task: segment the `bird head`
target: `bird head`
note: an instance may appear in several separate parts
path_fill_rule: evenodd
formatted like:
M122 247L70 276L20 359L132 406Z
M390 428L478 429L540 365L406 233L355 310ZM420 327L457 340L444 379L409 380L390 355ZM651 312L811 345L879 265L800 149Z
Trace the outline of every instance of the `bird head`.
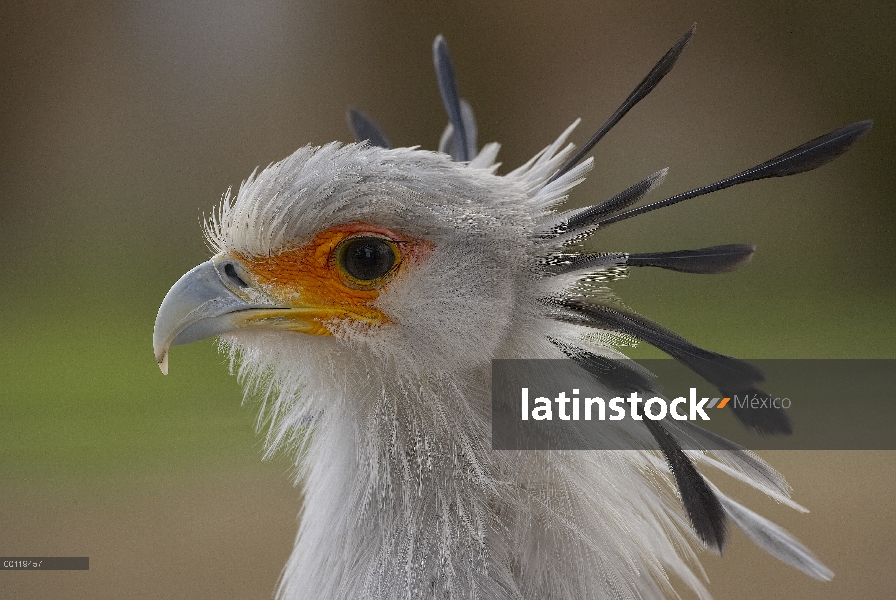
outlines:
M303 148L245 181L234 198L227 196L206 223L206 237L217 254L191 271L173 286L160 308L154 338L155 357L165 371L170 347L221 334L261 366L278 363L280 353L307 344L318 358L335 356L435 364L450 372L489 362L514 321L534 312L533 280L538 276L533 228L546 211L542 197L535 203L526 186L533 177L499 177L490 163L482 167L454 161L446 154L413 149L388 149L357 143Z

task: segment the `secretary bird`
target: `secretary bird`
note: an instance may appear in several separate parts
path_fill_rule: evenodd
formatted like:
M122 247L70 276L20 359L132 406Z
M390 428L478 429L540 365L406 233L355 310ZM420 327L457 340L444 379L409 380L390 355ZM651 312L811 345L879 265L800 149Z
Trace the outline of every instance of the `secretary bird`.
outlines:
M783 477L751 452L719 439L699 450L682 449L682 435L709 441L711 434L666 420L635 423L627 450L493 450L491 434L491 364L494 359L569 359L598 378L599 392L613 397L616 383L594 365L625 359L613 343L631 337L658 347L727 394L748 389L762 378L748 363L702 349L643 317L619 307L607 293L588 294L578 286L583 277L639 266L702 274L729 272L749 260L755 248L745 244L642 254L581 252L580 242L616 222L741 183L809 171L842 154L870 131L870 121L843 127L721 181L650 203L638 203L664 179L664 169L599 204L571 211L558 208L592 167L592 147L669 72L695 32L692 27L663 57L601 129L576 154L567 140L578 121L524 165L498 176L496 142L477 148L474 112L460 96L445 40L435 38L434 57L439 88L449 119L437 152L393 147L376 123L357 109L348 114L357 143L305 147L247 178L233 197L229 191L205 224L205 235L216 254L175 282L160 306L153 337L156 361L167 374L170 347L216 336L249 394L259 396L268 453L285 446L293 450L304 497L297 539L278 586L279 599L510 599L661 598L674 595L670 572L701 597L708 597L694 549L723 550L729 519L767 552L819 580L834 574L784 530L720 492L694 465L710 465L799 510ZM786 434L792 426L785 410L735 412L742 424L763 434Z

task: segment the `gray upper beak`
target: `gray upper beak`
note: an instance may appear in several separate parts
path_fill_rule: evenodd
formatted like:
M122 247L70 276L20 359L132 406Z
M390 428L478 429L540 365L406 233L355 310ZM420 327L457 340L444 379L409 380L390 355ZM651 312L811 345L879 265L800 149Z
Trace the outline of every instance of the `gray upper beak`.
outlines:
M181 277L167 293L159 309L154 329L153 340L155 357L163 373L168 373L168 351L170 347L190 343L231 331L240 325L234 318L236 313L253 308L272 308L268 305L252 304L237 295L223 282L214 259L200 264Z

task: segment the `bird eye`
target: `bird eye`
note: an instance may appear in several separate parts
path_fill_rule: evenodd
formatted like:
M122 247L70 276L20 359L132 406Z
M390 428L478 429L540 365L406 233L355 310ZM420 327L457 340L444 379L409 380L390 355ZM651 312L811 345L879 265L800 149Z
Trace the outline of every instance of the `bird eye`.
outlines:
M337 265L342 273L347 284L354 287L375 287L398 263L399 252L395 245L389 240L378 237L368 236L360 236L346 239L336 247L334 258Z

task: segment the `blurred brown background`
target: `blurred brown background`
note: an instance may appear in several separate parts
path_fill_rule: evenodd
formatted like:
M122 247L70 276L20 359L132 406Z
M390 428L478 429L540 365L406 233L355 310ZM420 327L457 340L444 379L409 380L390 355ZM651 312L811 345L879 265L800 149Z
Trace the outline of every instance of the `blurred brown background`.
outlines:
M210 342L174 350L169 378L159 375L149 347L155 311L171 283L208 255L198 223L228 187L304 144L351 140L343 120L346 106L357 105L379 120L395 144L435 147L445 122L432 72L431 41L442 32L451 45L462 91L477 111L481 142L500 140L503 165L513 168L551 141L578 115L585 120L573 139L581 144L691 23L698 22L697 36L672 74L599 145L591 178L576 190L570 205L597 202L664 166L672 168L661 193L675 193L738 171L843 124L871 117L877 122L870 137L843 159L811 174L751 184L618 225L593 241L595 249L631 251L666 250L734 242L756 242L760 252L745 271L715 278L639 271L614 287L628 305L706 347L744 357L896 357L894 206L896 127L894 122L896 2L708 2L268 2L188 0L181 2L4 2L0 8L0 266L0 555L90 555L90 572L0 572L1 598L269 598L291 546L300 494L290 484L288 456L264 463L252 405L240 406L241 391ZM767 452L813 513L801 516L715 476L715 481L804 540L838 574L830 584L818 583L760 553L738 532L724 558L705 556L710 588L717 598L888 598L896 595L893 549L896 538L896 455L891 452Z

